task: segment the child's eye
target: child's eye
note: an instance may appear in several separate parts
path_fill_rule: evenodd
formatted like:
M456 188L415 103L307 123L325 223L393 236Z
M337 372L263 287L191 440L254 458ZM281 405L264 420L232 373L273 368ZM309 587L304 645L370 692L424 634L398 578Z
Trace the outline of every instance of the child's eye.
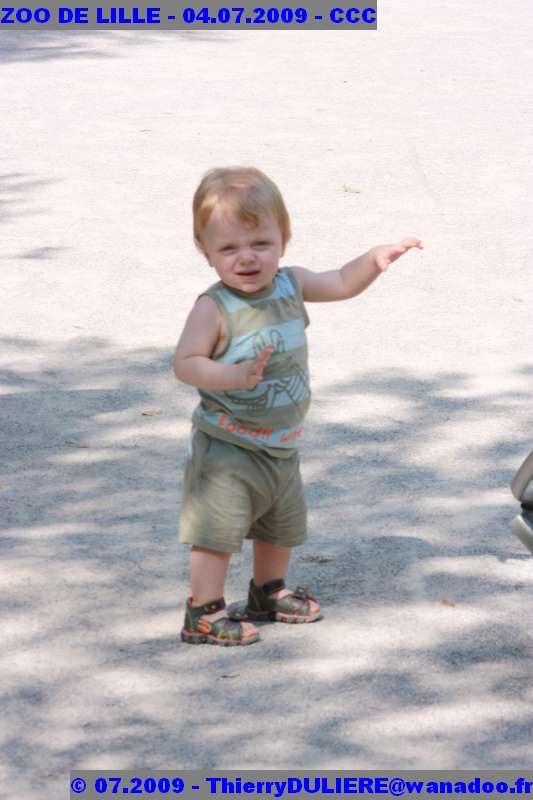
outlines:
M235 249L234 246L230 245L228 245L221 248L220 252L224 253L228 253L233 251Z
M268 246L269 242L267 241L261 240L254 243L254 246L261 247Z

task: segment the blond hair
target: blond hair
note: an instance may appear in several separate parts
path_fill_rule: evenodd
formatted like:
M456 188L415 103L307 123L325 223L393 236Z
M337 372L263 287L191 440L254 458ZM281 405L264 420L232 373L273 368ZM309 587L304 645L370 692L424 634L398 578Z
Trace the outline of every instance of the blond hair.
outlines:
M277 222L282 236L283 250L291 237L290 220L281 193L273 181L258 169L251 167L213 168L204 175L194 195L193 202L193 227L194 237L197 247L202 250L202 234L215 207L221 208L225 212L235 216L243 222L255 226L259 224L259 216L270 211Z

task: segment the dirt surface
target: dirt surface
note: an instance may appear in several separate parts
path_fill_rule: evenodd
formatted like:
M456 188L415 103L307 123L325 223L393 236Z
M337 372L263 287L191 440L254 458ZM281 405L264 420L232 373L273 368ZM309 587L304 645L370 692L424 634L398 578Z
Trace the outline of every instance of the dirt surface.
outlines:
M531 448L531 95L531 16L518 1L464 5L403 0L382 4L378 32L3 33L0 44L2 339L2 496L1 583L2 783L8 800L64 798L70 768L274 768L341 769L520 768L530 762L533 725L531 610L533 601L532 558L509 530L517 506L508 489L513 473ZM195 296L215 278L192 244L190 204L198 179L211 165L256 164L278 181L293 219L293 238L283 263L331 270L374 245L415 234L426 246L400 260L362 296L344 303L308 305L313 402L301 451L309 508L310 540L294 557L289 578L312 589L324 606L324 620L311 626L263 626L263 642L247 648L188 647L177 642L187 590L187 548L176 545L179 493L195 391L175 381L170 364L178 335ZM232 561L226 595L228 602L241 598L250 575L250 551Z

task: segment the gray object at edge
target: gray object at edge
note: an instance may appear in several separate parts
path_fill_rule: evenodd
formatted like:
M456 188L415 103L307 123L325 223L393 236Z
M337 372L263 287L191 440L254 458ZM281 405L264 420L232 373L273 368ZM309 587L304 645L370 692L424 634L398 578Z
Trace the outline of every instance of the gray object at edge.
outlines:
M522 505L522 513L516 516L512 522L512 531L522 542L527 549L533 554L533 450L519 468L514 477L511 484L511 489L514 496Z

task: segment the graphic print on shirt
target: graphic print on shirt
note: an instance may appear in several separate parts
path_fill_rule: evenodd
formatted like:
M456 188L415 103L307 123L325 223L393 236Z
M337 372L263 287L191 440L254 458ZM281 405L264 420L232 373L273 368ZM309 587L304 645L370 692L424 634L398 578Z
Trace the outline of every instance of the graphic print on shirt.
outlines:
M277 378L275 382L270 383L262 393L254 397L240 397L228 392L223 393L233 404L243 407L245 411L261 412L273 408L278 397L285 395L288 400L296 406L304 399L310 395L308 376L296 361L289 355L285 355L285 343L281 331L271 328L268 343L261 332L253 333L253 350L256 357L268 346L274 347L271 358L276 354L283 357L277 361L277 371L291 371L291 374Z

